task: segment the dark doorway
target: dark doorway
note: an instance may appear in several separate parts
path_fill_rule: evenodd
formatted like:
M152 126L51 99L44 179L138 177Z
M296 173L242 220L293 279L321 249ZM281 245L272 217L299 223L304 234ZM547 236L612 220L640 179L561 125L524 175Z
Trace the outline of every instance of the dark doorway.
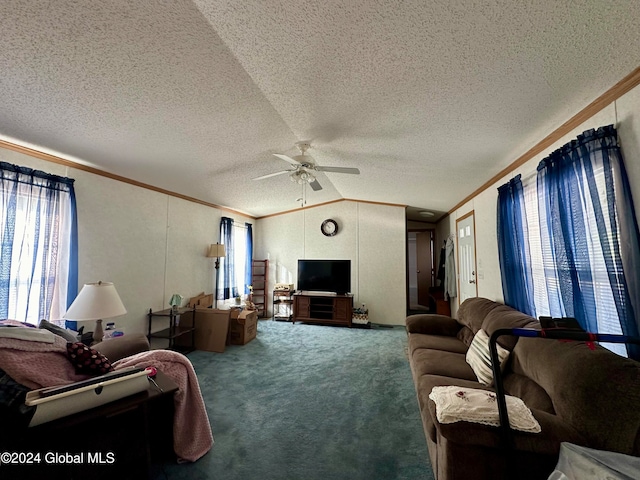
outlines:
M419 313L429 313L434 310L433 299L430 294L430 290L435 284L434 231L433 229L418 231L409 231L407 235L408 254L407 255L408 287L407 291L408 295L407 303L408 307L408 314Z

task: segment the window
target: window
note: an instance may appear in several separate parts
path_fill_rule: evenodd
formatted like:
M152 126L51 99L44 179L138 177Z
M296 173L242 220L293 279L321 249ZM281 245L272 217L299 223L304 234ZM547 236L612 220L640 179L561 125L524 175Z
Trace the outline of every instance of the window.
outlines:
M231 218L222 217L220 225L220 233L221 243L225 245L225 257L220 259L220 276L216 290L217 300L232 300L236 297L248 294L251 283L253 246L252 235L252 225L248 223L242 225L236 224Z
M28 168L0 162L0 287L0 318L9 318L33 324L44 318L59 324L64 323L61 319L66 310L77 294L77 227L75 197L72 179L51 175Z
M505 303L533 316L575 317L583 328L590 332L638 336L638 326L634 312L639 306L640 296L637 292L640 253L637 222L615 129L611 126L584 132L578 139L564 146L540 163L536 177L520 181L519 176L499 188L498 209L498 242ZM640 353L635 345L607 344L606 347L620 354L637 358Z

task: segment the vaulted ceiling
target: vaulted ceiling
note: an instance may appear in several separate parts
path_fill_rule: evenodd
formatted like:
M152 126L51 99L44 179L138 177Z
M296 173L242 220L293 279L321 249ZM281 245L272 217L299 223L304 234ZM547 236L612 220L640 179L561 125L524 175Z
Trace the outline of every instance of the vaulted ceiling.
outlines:
M3 0L0 4L0 137L154 186L258 216L298 208L303 188L282 175L254 182L253 178L291 167L272 153L299 154L293 143L311 139L309 153L320 166L357 167L362 174L317 173L321 191L305 190L307 205L343 198L408 205L440 212L448 210L640 64L640 3L636 0L577 0L516 2L512 0L350 0L268 0L76 1Z

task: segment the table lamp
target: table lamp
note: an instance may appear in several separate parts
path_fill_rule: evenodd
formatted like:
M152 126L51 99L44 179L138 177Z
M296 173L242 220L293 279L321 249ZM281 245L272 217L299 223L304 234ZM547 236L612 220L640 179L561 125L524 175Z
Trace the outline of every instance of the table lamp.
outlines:
M183 300L183 297L179 294L173 294L169 301L169 304L174 312L177 312Z
M126 314L127 312L117 292L113 283L99 281L98 283L86 283L62 318L79 321L97 320L93 335L94 341L98 342L102 340L103 334L102 319L116 317Z

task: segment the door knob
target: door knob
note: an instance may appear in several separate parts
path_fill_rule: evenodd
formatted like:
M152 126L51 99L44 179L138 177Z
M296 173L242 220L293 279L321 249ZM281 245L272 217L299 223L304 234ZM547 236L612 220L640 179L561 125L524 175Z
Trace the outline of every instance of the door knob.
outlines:
M477 282L474 280L469 280L470 285L471 284L475 284Z

